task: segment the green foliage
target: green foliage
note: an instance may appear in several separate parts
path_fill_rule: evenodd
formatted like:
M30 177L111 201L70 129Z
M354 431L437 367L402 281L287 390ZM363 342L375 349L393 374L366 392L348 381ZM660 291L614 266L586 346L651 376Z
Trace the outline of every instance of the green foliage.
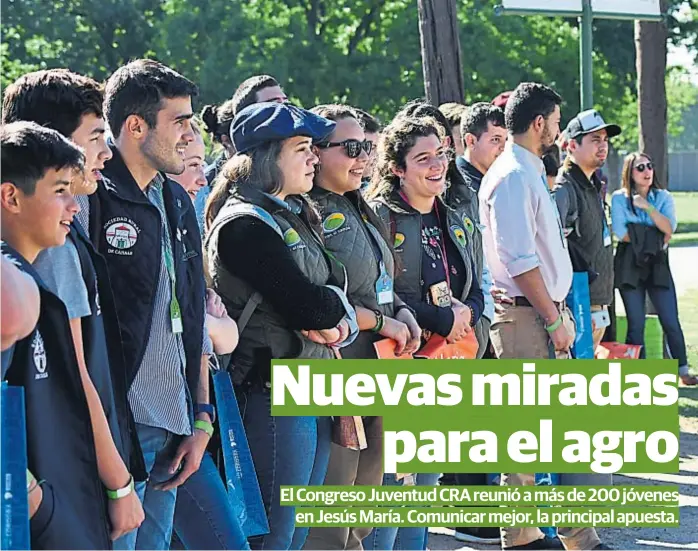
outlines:
M6 0L3 12L1 57L3 86L28 70L64 66L102 80L127 59L151 56L172 66L200 85L199 105L228 99L239 83L253 74L268 73L278 78L295 101L307 106L328 102L347 102L371 111L386 120L407 100L424 95L416 2L412 0L273 0ZM498 0L463 0L458 5L466 101L485 101L525 80L547 82L564 96L563 119L567 120L579 110L578 31L574 19L536 17L496 16L493 9ZM596 105L607 119L617 121L625 127L624 142L636 141L635 58L632 22L595 20L594 85ZM672 136L682 127L693 128L682 115L690 112L690 94L679 85L670 116ZM672 41L692 45L696 38L695 20L670 18ZM672 15L683 2L669 0Z

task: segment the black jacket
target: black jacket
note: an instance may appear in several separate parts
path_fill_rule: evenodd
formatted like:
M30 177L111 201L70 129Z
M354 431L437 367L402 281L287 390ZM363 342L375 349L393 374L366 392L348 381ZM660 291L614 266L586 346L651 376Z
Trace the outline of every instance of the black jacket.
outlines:
M615 287L620 289L635 288L641 285L652 287L662 287L669 288L671 284L671 276L667 251L664 244L664 234L656 227L642 224L630 223L628 227L628 235L631 241L619 243L614 260L615 266Z
M149 337L161 264L162 246L162 221L158 208L149 201L132 176L117 149L112 146L113 158L107 163L103 172L107 179L90 198L90 234L97 250L105 257L110 274L124 347L126 380L126 389L130 388L142 361ZM203 269L201 236L191 200L180 185L165 178L163 196L171 233L176 277L176 295L181 309L183 328L182 336L186 359L186 377L191 397L196 397L199 380L204 326L205 304L205 281Z
M595 175L589 180L580 168L574 163L570 163L557 178L554 193L562 224L566 231L570 255L575 272L588 272L590 299L591 305L609 305L613 298L613 252L610 240L610 231L606 223L605 215L600 196L601 183ZM608 239L604 244L604 233Z
M8 384L23 387L25 394L26 428L28 468L39 479L45 479L50 485L35 516L31 522L31 543L33 549L111 549L106 494L99 477L95 446L87 401L80 378L67 311L62 301L47 289L31 265L7 244L3 244L2 251L21 269L33 277L39 287L41 308L37 326L31 334L14 345L10 364L5 375Z

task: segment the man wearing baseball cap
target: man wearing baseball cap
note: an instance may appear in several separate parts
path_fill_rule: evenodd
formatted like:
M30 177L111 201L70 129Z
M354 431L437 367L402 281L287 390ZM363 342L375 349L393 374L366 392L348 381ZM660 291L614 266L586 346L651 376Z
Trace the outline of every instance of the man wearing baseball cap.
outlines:
M599 344L609 322L608 307L613 297L613 253L611 238L601 193L602 184L595 172L604 165L608 154L609 139L621 134L621 128L613 124L607 124L596 109L582 111L570 121L564 133L568 141L568 154L555 186L555 198L568 241L574 272L587 272L589 277L594 349Z

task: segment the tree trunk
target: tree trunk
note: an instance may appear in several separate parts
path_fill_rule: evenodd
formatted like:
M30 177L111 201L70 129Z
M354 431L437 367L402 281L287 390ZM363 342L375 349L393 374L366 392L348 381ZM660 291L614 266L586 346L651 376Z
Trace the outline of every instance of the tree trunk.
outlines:
M637 56L638 110L639 132L639 149L651 156L656 166L655 171L661 184L668 185L667 104L665 78L667 59L667 50L668 28L666 22L647 22L635 21L635 40ZM660 0L661 13L666 13L668 0Z
M421 50L426 97L429 102L437 106L446 102L464 102L464 82L462 73L461 52L459 40L457 14L457 0L418 0L418 7Z

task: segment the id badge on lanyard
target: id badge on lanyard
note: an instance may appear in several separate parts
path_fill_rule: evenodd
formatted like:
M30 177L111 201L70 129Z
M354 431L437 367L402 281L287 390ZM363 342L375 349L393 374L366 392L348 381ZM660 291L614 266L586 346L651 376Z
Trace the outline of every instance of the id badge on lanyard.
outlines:
M393 287L393 281L386 269L384 262L380 260L380 273L375 285L377 300L379 305L392 304L394 296Z
M172 289L172 296L170 304L170 314L172 330L174 334L179 334L183 332L182 314L180 306L175 294L175 288L173 284Z

